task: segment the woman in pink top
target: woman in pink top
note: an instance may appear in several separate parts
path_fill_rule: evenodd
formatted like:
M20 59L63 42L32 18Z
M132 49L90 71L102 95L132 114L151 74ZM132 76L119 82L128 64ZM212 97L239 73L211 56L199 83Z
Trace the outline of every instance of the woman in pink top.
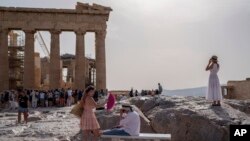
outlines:
M116 102L115 97L112 93L109 93L107 105L107 112L110 112L113 108L115 105L115 100Z
M84 138L83 141L89 141L91 136L91 132L93 132L94 136L94 140L92 141L97 141L97 139L100 135L100 126L97 120L95 113L94 114L95 108L99 107L99 106L95 101L94 102L93 96L95 92L95 90L93 86L90 86L86 88L84 95L81 100L82 100L83 107L84 109L81 119L81 128L83 131ZM103 106L104 105L100 105L101 106Z

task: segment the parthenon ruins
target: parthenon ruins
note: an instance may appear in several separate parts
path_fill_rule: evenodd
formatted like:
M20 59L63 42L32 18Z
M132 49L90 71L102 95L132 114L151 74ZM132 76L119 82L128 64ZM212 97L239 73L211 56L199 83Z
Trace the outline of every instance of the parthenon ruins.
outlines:
M70 31L76 34L75 72L74 73L75 78L74 83L74 89L83 89L85 86L86 69L84 35L88 32L95 32L95 50L96 86L97 90L106 89L106 68L105 45L106 32L109 15L112 10L111 8L95 4L91 5L81 3L77 3L75 9L55 9L33 8L0 7L0 91L9 89L10 74L9 65L8 35L11 30L22 30L25 34L23 81L23 88L28 89L35 89L35 74L36 72L35 67L34 34L38 31L49 31L51 35L49 71L49 88L53 89L62 87L61 86L62 73L61 68L60 45L60 33L63 31Z

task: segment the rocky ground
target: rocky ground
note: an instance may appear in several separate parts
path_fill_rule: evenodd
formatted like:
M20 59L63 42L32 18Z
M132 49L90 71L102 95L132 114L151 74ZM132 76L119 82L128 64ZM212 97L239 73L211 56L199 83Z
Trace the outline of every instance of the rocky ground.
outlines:
M142 110L142 111L151 121L151 126L155 132L160 133L171 133L172 137L172 141L229 141L229 124L250 124L250 117L249 113L250 105L250 101L229 100L225 100L221 107L213 107L202 97L161 97L147 98L135 98L130 101Z
M15 112L3 111L0 113L0 141L5 141L9 140L14 141L23 141L21 140L30 141L66 141L73 140L74 136L79 132L79 119L70 114L69 113L69 112L71 108L70 107L67 107L63 108L39 108L34 110L30 109L29 119L29 123L27 124L21 124L17 125L16 123L17 117L17 113Z
M229 141L229 124L250 124L250 101L228 100L224 100L222 107L211 107L203 97L171 97L164 96L160 97L137 97L126 101L137 106L151 122L148 124L142 117L142 123L141 132L148 133L172 133L172 141ZM31 109L29 118L30 122L27 124L16 125L16 119L17 115L15 112L1 111L0 114L0 141L4 141L8 140L15 141L20 141L24 140L29 141L80 141L82 136L79 130L79 119L78 119L69 113L71 107L66 107L64 108L43 108L32 110ZM117 111L107 115L104 111L97 111L97 116L102 129L107 129L116 125L119 123L119 116Z

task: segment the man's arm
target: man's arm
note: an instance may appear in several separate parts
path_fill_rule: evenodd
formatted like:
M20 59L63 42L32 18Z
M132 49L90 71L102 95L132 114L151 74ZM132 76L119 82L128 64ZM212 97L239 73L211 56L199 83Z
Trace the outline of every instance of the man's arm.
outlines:
M120 121L119 125L118 125L112 128L122 128L125 124L124 119L126 118L123 117L123 113L124 113L121 109L120 112Z
M127 125L132 121L134 120L133 117L134 119L133 115L129 114L127 114L126 117L124 117L120 122L121 127L122 126L126 126Z

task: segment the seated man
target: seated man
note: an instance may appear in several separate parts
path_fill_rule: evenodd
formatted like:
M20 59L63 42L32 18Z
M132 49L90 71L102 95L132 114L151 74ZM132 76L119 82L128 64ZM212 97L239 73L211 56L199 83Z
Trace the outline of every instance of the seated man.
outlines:
M120 125L110 130L105 131L104 130L103 135L110 135L127 136L138 136L140 132L140 117L138 113L132 110L134 109L129 105L122 105L122 109L120 111Z

